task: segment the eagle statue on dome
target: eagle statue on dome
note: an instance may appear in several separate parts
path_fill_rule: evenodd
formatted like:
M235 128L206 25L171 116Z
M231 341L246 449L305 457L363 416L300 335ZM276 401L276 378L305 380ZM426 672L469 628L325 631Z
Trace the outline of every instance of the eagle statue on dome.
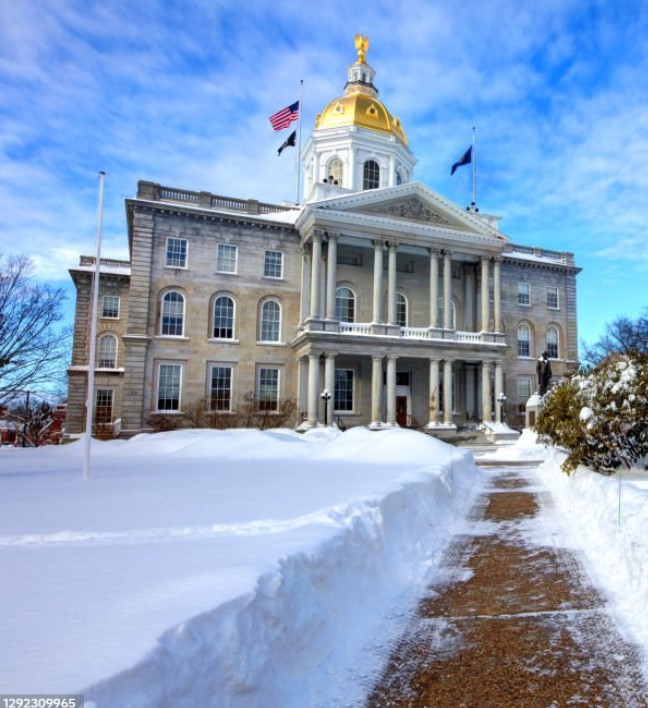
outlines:
M369 45L369 38L358 33L355 37L355 47L358 52L358 62L364 64L365 62L365 58Z

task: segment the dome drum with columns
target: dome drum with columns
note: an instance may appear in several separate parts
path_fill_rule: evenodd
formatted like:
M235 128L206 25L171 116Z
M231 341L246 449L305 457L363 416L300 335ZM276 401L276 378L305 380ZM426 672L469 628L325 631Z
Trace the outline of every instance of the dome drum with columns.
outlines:
M302 153L302 161L305 172L305 194L310 198L316 199L328 191L317 188L320 184L333 185L341 190L358 191L372 188L391 187L410 181L416 161L408 147L407 140L400 120L392 115L378 97L378 92L373 83L375 70L365 62L369 41L359 34L356 38L357 61L348 67L348 79L343 95L331 101L317 118L315 128Z

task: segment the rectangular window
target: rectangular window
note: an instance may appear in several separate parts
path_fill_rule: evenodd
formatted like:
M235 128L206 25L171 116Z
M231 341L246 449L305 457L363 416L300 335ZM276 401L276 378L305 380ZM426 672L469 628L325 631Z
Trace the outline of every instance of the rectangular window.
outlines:
M95 424L100 425L111 423L113 419L113 390L109 389L97 389L96 392L95 415Z
M547 290L547 305L549 309L559 309L559 291L558 287L550 286Z
M490 303L494 303L494 294L495 290L494 285L494 278L489 276L488 281L488 291L489 301Z
M232 387L232 367L216 365L211 368L210 393L210 410L215 411L231 411Z
M283 276L283 253L279 251L265 251L264 270L264 276L270 278L281 279Z
M522 402L526 402L530 397L532 393L532 381L531 377L527 376L520 376L517 380L517 395L518 399Z
M217 255L216 270L219 272L236 274L237 270L237 247L232 245L224 244L217 244Z
M354 409L354 374L353 370L336 369L335 374L334 407L334 411L347 412L352 412Z
M279 393L279 370L274 368L260 368L258 374L258 406L260 411L274 411L278 410Z
M530 287L528 283L520 282L518 285L518 305L529 306L530 304Z
M170 267L185 268L187 267L187 239L172 237L168 237L166 243L166 266Z
M178 364L160 364L158 370L157 407L157 411L180 411L180 393L182 369L182 365Z
M107 295L103 297L102 306L102 318L119 319L120 299L118 296L111 296Z

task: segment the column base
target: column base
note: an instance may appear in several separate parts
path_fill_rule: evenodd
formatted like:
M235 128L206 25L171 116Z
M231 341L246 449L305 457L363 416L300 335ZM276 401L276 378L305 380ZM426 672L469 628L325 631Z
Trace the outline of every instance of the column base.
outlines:
M441 431L439 430L456 431L458 427L453 423L433 422L429 422L425 427L426 430L430 430Z
M380 421L378 422L374 422L370 423L367 427L368 429L373 431L390 429L393 427L397 427L395 424L393 425Z

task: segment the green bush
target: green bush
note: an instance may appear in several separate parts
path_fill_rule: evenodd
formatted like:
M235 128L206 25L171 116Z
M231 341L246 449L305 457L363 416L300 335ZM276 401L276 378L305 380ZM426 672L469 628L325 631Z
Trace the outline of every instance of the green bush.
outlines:
M582 464L608 476L621 467L629 468L648 455L648 356L644 354L612 355L587 373L578 374L558 384L546 396L536 426L536 431L549 437L554 444L566 448L569 454L562 468L568 473Z

